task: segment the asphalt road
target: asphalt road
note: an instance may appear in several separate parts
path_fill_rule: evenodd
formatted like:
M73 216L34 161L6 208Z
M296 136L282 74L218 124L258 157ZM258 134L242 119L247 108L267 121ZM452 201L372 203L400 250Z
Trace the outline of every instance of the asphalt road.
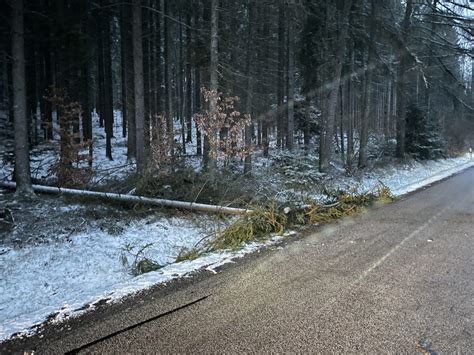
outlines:
M39 353L63 353L68 351L106 353L289 352L333 352L474 353L474 168L396 202L373 210L363 215L320 228L310 235L249 257L223 269L218 274L202 273L187 280L182 280L165 287L158 287L141 296L127 299L123 303L105 307L63 324L46 329L43 334L24 340L0 344L1 351L35 350Z

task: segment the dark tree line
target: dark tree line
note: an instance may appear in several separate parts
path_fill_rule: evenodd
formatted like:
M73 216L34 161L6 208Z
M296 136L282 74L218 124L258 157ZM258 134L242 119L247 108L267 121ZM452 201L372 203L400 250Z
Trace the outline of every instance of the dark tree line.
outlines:
M408 153L424 158L437 158L449 149L463 149L473 123L473 11L470 1L358 0L318 1L304 0L129 0L23 0L2 0L0 4L2 41L0 47L2 62L1 99L10 120L14 121L17 183L28 186L28 147L53 138L54 119L62 131L71 132L69 141L61 134L62 146L92 140L92 113L95 109L106 137L106 156L113 160L114 109L122 112L122 135L128 137L128 158L137 160L139 170L145 168L153 154L163 155L170 166L184 155L201 156L204 169L216 169L217 142L235 134L232 124L211 130L196 125L195 114L207 111L209 123L218 121L221 98L239 96L235 109L251 116L251 124L242 125L242 138L247 154L242 156L245 174L252 171L252 154L270 155L272 149L303 149L319 153L320 171L328 171L336 153L340 155L348 170L366 167L369 159L368 147L371 137L381 138L389 155L391 143L397 144L393 154L402 159ZM81 114L72 115L50 98L59 96L65 101L79 103ZM206 101L202 88L218 93ZM191 140L196 148L188 151Z

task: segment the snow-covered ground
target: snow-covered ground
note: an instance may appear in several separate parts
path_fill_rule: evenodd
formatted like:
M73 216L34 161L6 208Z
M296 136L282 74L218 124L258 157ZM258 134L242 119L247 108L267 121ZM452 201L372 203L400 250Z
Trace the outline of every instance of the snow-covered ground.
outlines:
M0 250L0 342L16 334L28 334L34 332L45 321L59 321L69 316L75 316L94 308L94 304L102 300L113 301L160 283L188 275L194 271L205 268L211 271L220 266L246 254L256 251L263 244L251 243L236 252L217 252L205 255L195 260L175 263L176 257L183 248L191 248L209 233L208 229L181 218L161 218L153 221L149 218L135 221L117 235L105 231L95 230L87 231L71 236L67 241L43 244L17 249L4 248ZM146 246L139 258L146 257L165 267L156 271L134 276L122 261L125 256L131 265L138 251ZM264 244L269 245L282 238L276 236Z
M347 189L352 188L356 188L358 192L364 192L373 190L382 184L388 187L394 195L399 196L416 190L422 187L443 179L474 165L474 160L471 160L469 154L457 158L443 159L432 161L413 161L402 166L392 166L376 169L371 172L364 174L360 181L348 179L343 179L340 181L341 187Z
M27 334L35 331L38 325L47 319L57 321L69 316L76 316L93 307L96 302L106 299L112 301L169 280L187 275L198 269L206 268L210 270L260 248L263 244L251 243L238 252L223 252L206 254L195 260L175 263L176 258L182 248L191 249L216 226L203 216L199 223L180 217L162 217L156 218L148 217L119 225L118 232L107 231L91 227L60 240L17 248L9 247L0 248L0 342L16 334ZM372 189L381 182L387 186L397 195L404 194L473 166L474 162L466 156L460 158L410 164L404 168L377 170L357 181L348 178L339 183L347 188L356 186L360 190ZM148 245L142 255L165 267L158 270L134 277L123 263L123 255L132 263L135 252ZM89 207L79 204L62 207L65 211L69 208L78 209ZM266 243L275 243L280 237L275 237Z
M112 154L113 160L108 159L105 155L105 148L106 142L104 128L99 127L99 116L94 112L92 113L93 135L93 164L92 168L93 172L92 182L101 183L105 178L121 177L134 170L135 166L134 162L127 161L127 138L122 138L122 117L121 112L116 110L114 113L114 136L112 139L112 145L113 149ZM54 137L57 139L52 142L44 142L33 148L30 154L30 161L32 178L38 180L47 181L54 178L50 168L55 164L59 156L59 146L58 141L59 137ZM2 163L0 167L0 180L11 180L14 167L11 161Z

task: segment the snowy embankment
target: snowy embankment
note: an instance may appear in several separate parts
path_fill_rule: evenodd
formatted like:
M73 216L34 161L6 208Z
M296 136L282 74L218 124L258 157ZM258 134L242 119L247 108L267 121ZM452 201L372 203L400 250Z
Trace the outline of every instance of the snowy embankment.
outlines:
M129 224L122 225L119 232L111 232L95 228L75 234L61 241L35 245L28 245L22 248L0 248L0 341L7 339L14 334L27 334L36 331L39 325L46 320L58 321L70 316L76 316L90 309L100 300L113 301L160 283L190 274L194 271L205 268L212 271L219 266L260 248L263 244L251 243L238 252L224 252L207 254L195 260L174 263L180 250L193 248L205 236L209 234L209 226L195 225L185 218L161 218L155 220L147 219L136 220ZM360 181L352 181L348 178L342 183L346 186L358 186L358 190L370 190L381 182L387 186L397 195L404 194L447 177L474 165L473 161L466 157L414 164L404 168L379 170L369 174ZM140 257L144 256L164 266L159 270L137 276L133 276L123 263L124 255L131 264L137 251L144 248ZM77 204L70 207L80 209L89 207ZM265 244L271 244L278 241L280 237L276 237ZM210 221L203 219L204 225Z
M97 302L102 300L113 301L160 283L188 275L194 271L205 268L211 271L235 258L239 258L260 248L262 244L252 243L237 252L222 252L205 255L195 260L174 263L181 249L191 248L209 233L208 229L197 225L193 225L192 221L182 218L161 218L155 221L144 219L133 222L117 234L101 230L91 230L74 235L63 242L48 243L16 249L0 248L0 341L7 339L15 334L32 334L44 321L60 321L69 316L76 316L94 307ZM123 261L124 256L131 265L138 252L144 248L143 253L138 254L140 259L146 257L164 267L156 271L134 277ZM272 244L282 237L275 237L265 244ZM88 208L76 204L74 208Z
M470 159L469 154L456 158L433 161L421 161L412 163L401 168L400 167L381 170L371 173L364 177L358 188L359 191L367 191L372 190L381 183L388 187L395 196L400 196L417 190L423 187L444 179L463 170L474 166L474 160Z

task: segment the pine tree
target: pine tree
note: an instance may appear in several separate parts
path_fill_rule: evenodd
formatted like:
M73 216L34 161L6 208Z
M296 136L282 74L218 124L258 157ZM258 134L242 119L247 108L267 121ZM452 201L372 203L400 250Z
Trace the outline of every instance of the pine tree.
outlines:
M439 124L428 119L424 111L423 111L414 103L410 103L407 108L406 123L406 135L405 137L406 151L416 158L421 160L436 159L444 156L445 143L442 137Z

